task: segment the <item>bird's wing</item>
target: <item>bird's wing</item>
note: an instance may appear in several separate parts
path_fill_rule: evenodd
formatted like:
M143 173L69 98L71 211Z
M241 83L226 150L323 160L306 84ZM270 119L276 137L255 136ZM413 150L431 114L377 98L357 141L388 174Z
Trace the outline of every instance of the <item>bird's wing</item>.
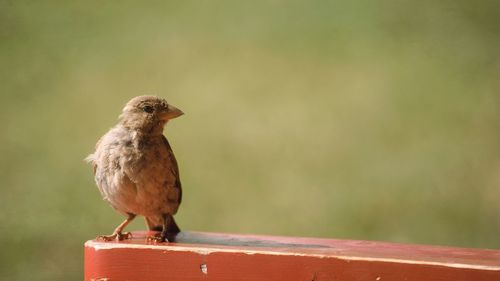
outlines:
M163 141L168 151L168 156L171 162L170 168L171 172L175 175L176 180L175 183L175 187L179 189L179 193L178 204L180 204L182 200L182 187L181 185L179 171L177 162L175 156L171 147L168 141L165 136L162 136Z

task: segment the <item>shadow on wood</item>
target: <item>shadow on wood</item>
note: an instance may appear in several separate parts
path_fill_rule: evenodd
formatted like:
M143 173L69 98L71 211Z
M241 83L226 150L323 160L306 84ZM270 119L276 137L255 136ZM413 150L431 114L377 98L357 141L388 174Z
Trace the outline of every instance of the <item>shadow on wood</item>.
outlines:
M85 280L283 280L341 280L346 281L361 280L388 281L411 280L496 281L500 280L500 251L495 250L458 248L365 241L247 235L189 232L183 232L178 235L175 243L150 243L146 241L147 232L133 232L134 239L118 242L101 242L92 240L85 243Z

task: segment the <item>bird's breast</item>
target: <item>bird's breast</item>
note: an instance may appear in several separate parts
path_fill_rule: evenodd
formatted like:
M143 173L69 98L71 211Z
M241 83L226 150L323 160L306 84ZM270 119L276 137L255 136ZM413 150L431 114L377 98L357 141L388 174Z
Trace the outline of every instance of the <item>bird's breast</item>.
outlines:
M128 212L146 216L161 213L176 213L180 189L176 188L177 177L173 172L172 165L175 165L168 149L161 137L141 140L134 139L128 136L108 142L104 145L100 155L103 165L99 166L96 175L96 181L104 197L118 210L122 212Z

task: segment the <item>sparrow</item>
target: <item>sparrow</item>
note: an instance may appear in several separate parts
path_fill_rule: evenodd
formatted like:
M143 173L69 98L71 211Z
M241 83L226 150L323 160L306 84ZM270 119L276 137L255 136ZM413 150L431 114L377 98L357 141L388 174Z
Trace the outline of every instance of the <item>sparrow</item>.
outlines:
M180 230L173 217L177 212L182 199L182 190L177 162L171 147L167 139L163 134L164 126L171 120L184 114L181 110L167 103L164 99L154 96L138 96L130 100L123 109L117 125L112 128L100 138L95 147L95 151L85 159L92 164L96 184L103 198L116 210L127 217L114 231L111 235L101 235L96 239L106 241L127 239L132 237L131 232L123 232L124 228L138 215L144 217L149 230L162 232L147 238L157 242L172 241Z

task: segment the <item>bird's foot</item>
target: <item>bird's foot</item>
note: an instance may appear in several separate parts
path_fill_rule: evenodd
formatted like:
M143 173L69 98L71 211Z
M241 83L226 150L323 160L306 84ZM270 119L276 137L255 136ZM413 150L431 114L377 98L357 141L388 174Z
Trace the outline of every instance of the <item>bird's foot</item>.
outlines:
M169 241L166 236L161 233L157 233L147 237L147 242L159 243L164 242L169 242Z
M110 235L101 235L96 238L96 240L108 242L109 241L114 241L112 240L121 241L127 239L131 239L132 237L132 236L131 232L126 232L122 233L114 233Z

